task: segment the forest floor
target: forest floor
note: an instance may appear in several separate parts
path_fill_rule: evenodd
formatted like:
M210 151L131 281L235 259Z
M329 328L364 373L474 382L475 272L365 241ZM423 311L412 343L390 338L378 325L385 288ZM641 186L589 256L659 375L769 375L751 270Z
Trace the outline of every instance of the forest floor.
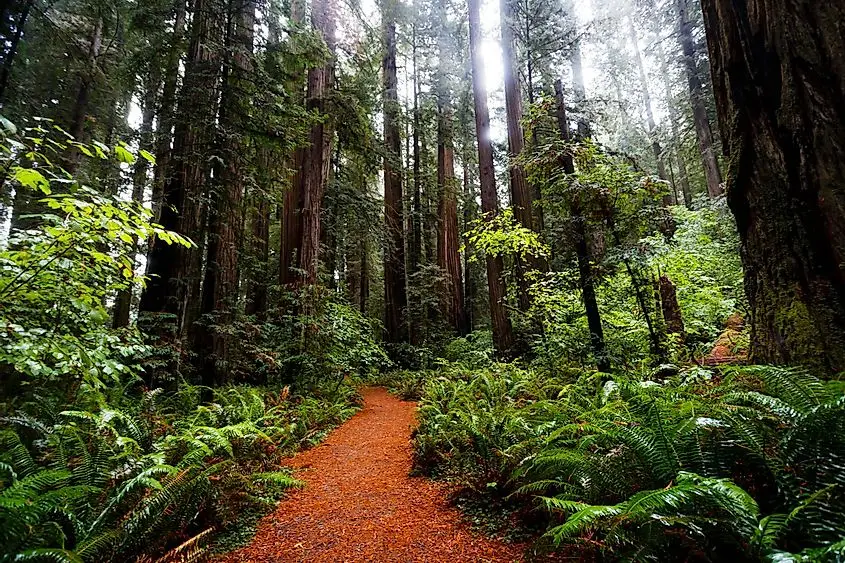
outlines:
M330 435L321 445L292 457L287 464L297 470L297 477L306 481L306 487L283 500L274 512L263 519L251 544L217 559L221 563L296 562L400 562L509 563L521 560L525 546L505 543L477 535L470 530L458 511L447 502L448 489L423 477L410 477L412 460L410 435L415 423L415 403L401 401L380 388L364 388L364 408Z

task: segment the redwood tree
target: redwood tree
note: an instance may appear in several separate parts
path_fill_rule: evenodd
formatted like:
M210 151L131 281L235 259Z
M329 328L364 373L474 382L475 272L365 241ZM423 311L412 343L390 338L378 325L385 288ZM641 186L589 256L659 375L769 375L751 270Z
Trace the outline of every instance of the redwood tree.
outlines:
M323 198L328 180L333 134L329 121L321 120L312 125L309 137L309 144L305 147L302 166L302 236L300 266L303 271L302 283L313 286L317 280ZM307 81L306 108L323 116L326 111L326 100L333 85L334 65L332 59L335 47L334 35L335 31L334 15L331 0L313 0L311 13L312 25L327 45L331 54L328 60L321 66L309 69Z
M220 65L218 54L214 48L215 41L220 41L221 26L218 10L213 0L197 0L194 4L190 43L177 116L170 168L170 181L164 190L159 222L164 228L178 232L197 243L201 242L203 219L203 199L208 171L207 164L214 138ZM147 272L149 279L142 295L140 308L141 312L176 314L177 327L185 328L191 323L192 311L199 302L199 283L202 256L198 248L185 248L179 245L155 244L149 254Z
M205 385L224 383L228 375L228 359L231 342L227 332L217 327L231 323L238 300L238 276L243 188L246 162L244 156L247 150L246 126L249 122L249 76L252 70L252 58L255 11L255 4L249 0L230 0L226 46L231 55L224 68L224 80L218 119L220 126L220 165L214 169L217 183L212 191L207 249L207 258L202 290L201 312L204 316L198 326L196 348L200 372Z
M522 102L514 43L514 35L512 27L515 19L514 0L500 0L500 24L503 59L509 163L509 177L511 202L516 220L524 227L531 230L533 226L533 192L529 187L523 167L514 161L524 150L524 135L521 123L522 117ZM530 305L528 282L525 277L526 263L517 257L517 278L520 310L527 311Z
M402 179L400 153L399 106L397 86L395 0L386 0L383 6L385 53L382 66L384 86L384 138L386 153L384 161L384 214L386 241L384 259L385 307L385 328L388 340L392 342L401 342L407 340L407 331L404 315L407 305L404 240L404 219L402 195Z
M481 34L479 6L479 0L468 0L472 77L480 178L482 211L487 221L491 221L498 212L498 201L496 189L492 146L483 59L480 52ZM488 288L491 322L495 347L499 355L507 355L513 346L513 339L511 323L505 307L506 289L502 275L504 267L501 256L488 255L486 259Z
M752 312L751 357L756 362L813 364L830 374L845 369L845 140L845 37L840 26L845 19L845 6L842 2L767 0L704 0L703 4L719 120L729 165L726 194L741 236L746 288Z

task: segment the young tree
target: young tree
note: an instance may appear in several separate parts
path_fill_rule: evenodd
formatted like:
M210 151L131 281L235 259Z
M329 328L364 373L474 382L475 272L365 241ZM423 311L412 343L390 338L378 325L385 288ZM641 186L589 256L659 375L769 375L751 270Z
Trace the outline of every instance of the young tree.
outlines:
M751 358L757 362L813 364L831 374L845 369L845 197L841 188L845 183L845 129L841 124L845 122L845 39L840 26L845 19L845 7L839 2L799 2L748 0L703 0L712 72L724 150L731 163L727 180L727 198L739 226L746 278L745 285L752 311Z
M485 83L484 65L480 50L481 36L479 0L468 0L470 40L469 39L472 68L472 77L481 190L481 204L485 220L492 221L498 212L498 199L496 191L492 141L490 135L490 126ZM501 355L507 355L513 346L513 338L510 320L505 307L506 289L502 275L504 267L502 256L487 255L486 261L490 312L494 343L497 351Z
M575 248L582 298L585 309L590 335L591 348L596 359L598 369L605 372L609 371L611 366L607 356L602 322L596 294L595 282L589 244L587 219L582 212L579 194L574 193L570 205L570 210L574 227ZM558 79L555 83L556 119L561 138L565 141L571 141L571 136L566 111L562 82ZM571 153L564 153L561 158L561 167L565 173L570 175L575 173L574 161Z

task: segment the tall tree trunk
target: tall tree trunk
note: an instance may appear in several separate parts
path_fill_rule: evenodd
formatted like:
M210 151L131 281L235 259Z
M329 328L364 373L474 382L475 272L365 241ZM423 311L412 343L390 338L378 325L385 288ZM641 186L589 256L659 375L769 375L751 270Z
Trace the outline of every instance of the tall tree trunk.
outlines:
M503 60L509 161L509 174L511 201L515 218L520 225L529 230L533 230L533 192L528 185L523 167L516 162L517 157L521 154L524 148L524 135L521 124L522 116L522 102L517 68L512 25L515 19L514 0L500 0L500 25ZM518 256L514 259L516 263L519 309L524 313L530 308L529 284L525 276L525 271L528 267L524 259Z
M384 273L385 283L385 326L388 342L402 342L407 339L408 333L404 316L407 303L405 271L403 207L399 125L399 103L397 90L395 0L386 0L383 7L384 31L386 50L383 62L384 98L384 131L386 155L384 160L385 224L386 240Z
M756 362L810 364L829 374L845 370L845 158L845 37L840 26L845 19L845 7L841 2L762 0L705 0L703 4L723 147L731 164L727 181L727 200L736 218L741 240L747 292L752 312L751 359Z
M440 104L438 120L438 155L437 178L439 191L437 256L439 268L446 274L448 287L446 287L443 296L445 316L458 334L463 335L468 332L468 323L464 306L457 213L457 185L454 170L454 149L452 141L451 126L447 97L443 94Z
M309 144L305 149L302 168L303 174L302 235L300 267L303 271L302 283L313 287L317 282L320 246L321 220L324 193L328 182L333 134L330 124L324 121L312 125L310 133ZM309 69L308 74L306 107L311 111L315 111L322 115L325 113L325 102L333 85L334 69L334 61L329 59L323 67ZM333 59L335 48L334 29L335 31L334 10L330 0L314 0L311 13L312 25L326 43Z
M423 252L423 219L422 196L421 141L422 128L420 103L420 81L418 75L416 22L412 27L412 86L413 90L412 173L413 183L412 188L412 199L410 211L410 234L408 264L409 287L411 281L416 279L414 275L419 271ZM409 306L409 320L410 342L416 345L421 344L425 312L419 303L411 302Z
M486 221L492 221L498 213L498 199L496 189L492 142L490 135L490 127L483 59L480 51L481 35L479 0L468 0L470 39L473 91L478 151L482 211ZM494 343L497 353L501 356L508 356L514 344L511 323L505 307L506 289L502 276L504 267L503 259L499 256L488 255L486 259L490 312Z
M677 106L672 98L672 89L670 80L669 69L663 48L661 42L657 42L657 55L660 61L661 74L663 75L666 102L669 109L669 119L675 158L678 168L678 178L676 184L680 184L682 194L685 206L691 209L692 201L692 195L686 162L681 151L682 140L679 131L679 125L680 119Z
M175 127L171 180L164 192L159 222L164 228L177 232L202 245L203 219L203 198L208 172L208 162L213 144L220 68L219 58L211 46L219 40L220 28L219 15L212 0L195 0L191 31L191 38L179 106L178 119ZM199 299L195 288L200 277L202 252L199 247L187 248L177 245L155 244L148 258L147 273L150 277L141 298L141 312L175 315L177 335L188 324L187 320Z
M170 160L176 115L177 89L179 66L183 51L183 37L186 18L186 0L176 0L175 6L173 30L171 36L171 43L168 50L158 114L158 121L156 133L156 147L155 151L156 161L152 194L152 209L155 220L159 220L164 193L168 188L169 174L172 170Z
M475 321L474 306L476 302L476 288L473 265L471 260L472 248L470 237L465 234L464 239L464 307L467 319L467 330L471 333L475 328ZM463 223L465 232L469 232L469 226L475 218L473 211L476 194L470 179L469 163L471 158L469 152L471 150L465 136L462 146L462 155L461 159L462 167L463 197Z
M305 147L296 147L288 157L288 166L293 171L285 191L280 219L279 283L282 288L292 289L298 279L296 271L300 268L301 248L303 235L302 226L302 208L304 201L303 170ZM304 68L300 68L293 74L286 87L293 93L292 97L295 103L304 103L304 94L306 87L306 80ZM291 0L289 19L296 29L304 25L305 11L304 0Z
M147 88L142 101L142 120L139 133L139 149L150 151L153 147L153 123L156 113L156 100L160 83L159 77L147 77ZM131 286L118 292L115 302L113 313L113 328L129 326L133 292L133 288ZM150 163L144 158L138 158L134 165L133 178L132 200L140 205L143 201L145 189L147 185L147 174ZM132 249L136 248L138 244L138 237L133 237ZM136 257L133 253L133 268L136 263Z
M250 120L250 105L249 78L252 71L252 56L254 37L255 4L249 0L230 0L226 51L231 54L226 64L219 114L221 155L220 174L214 190L209 215L209 230L207 252L207 261L203 283L201 318L197 332L198 339L197 354L203 382L207 385L226 383L231 372L229 365L230 338L226 329L235 318L239 292L238 285L239 246L241 238L243 186L246 161L245 156L249 143L245 132Z
M688 8L688 0L675 0L678 23L678 37L682 51L687 78L695 128L698 139L701 157L707 183L708 194L713 198L723 194L721 170L713 146L713 139L711 127L705 104L704 91L696 59L697 55Z
M634 23L634 15L630 14L628 20L629 35L634 48L635 61L638 69L644 106L646 113L647 128L651 141L652 150L657 168L659 178L665 181L669 179L666 170L661 146L657 137L657 128L653 112L651 94L641 52L639 46L638 37ZM671 195L665 195L663 199L663 205L671 205L675 203Z
M611 367L606 351L601 317L596 295L588 238L587 222L581 210L580 197L577 193L573 195L570 209L574 226L576 256L578 265L580 284L590 335L591 348L596 360L596 364L599 371L608 372ZM567 118L563 93L563 85L558 79L555 83L557 125L562 138L566 141L571 141L571 136ZM561 166L565 173L574 175L575 169L572 155L567 153L561 157Z

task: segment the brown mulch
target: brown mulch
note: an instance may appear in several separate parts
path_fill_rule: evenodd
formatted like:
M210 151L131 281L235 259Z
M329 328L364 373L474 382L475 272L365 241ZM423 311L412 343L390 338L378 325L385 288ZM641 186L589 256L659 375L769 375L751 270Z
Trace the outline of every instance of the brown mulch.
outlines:
M363 389L364 408L317 447L291 458L288 463L307 484L304 489L293 493L279 504L276 511L263 519L251 544L216 560L222 563L295 562L456 562L509 563L522 560L524 546L507 544L480 536L470 531L456 510L447 503L445 487L424 478L408 476L411 466L410 434L415 422L415 403L401 401L379 388Z

